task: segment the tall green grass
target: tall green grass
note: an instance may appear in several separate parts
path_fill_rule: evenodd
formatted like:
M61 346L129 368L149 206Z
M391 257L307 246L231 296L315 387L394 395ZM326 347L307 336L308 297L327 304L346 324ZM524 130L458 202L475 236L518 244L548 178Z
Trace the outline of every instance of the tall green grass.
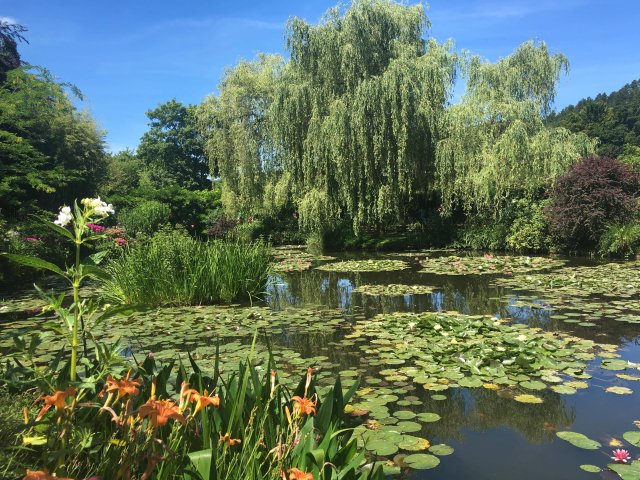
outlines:
M161 231L149 239L129 247L121 257L112 261L106 268L112 279L103 283L106 297L122 302L144 304L149 306L210 304L235 301L249 298L263 292L269 270L270 250L268 245L262 242L246 244L221 241L199 241L180 231Z

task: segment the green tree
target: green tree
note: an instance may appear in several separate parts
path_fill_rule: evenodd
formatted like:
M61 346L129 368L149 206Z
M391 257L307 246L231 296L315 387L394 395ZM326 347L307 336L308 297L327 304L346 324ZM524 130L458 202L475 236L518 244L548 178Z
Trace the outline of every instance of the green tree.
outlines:
M5 83L0 85L0 209L5 217L16 219L40 209L55 209L70 197L82 198L93 194L104 174L105 166L104 135L86 113L78 112L70 98L70 94L82 99L79 91L73 86L56 82L48 71L35 67L22 67L8 71Z
M636 80L609 94L600 94L593 98L584 99L563 109L560 113L551 115L547 122L553 126L562 126L574 132L583 132L593 138L597 138L599 142L597 153L603 156L615 157L624 154L625 145L640 147L640 80Z
M563 128L546 128L542 119L550 112L555 96L556 86L562 72L568 69L567 59L561 54L551 55L544 43L526 42L511 55L494 63L483 62L477 57L471 58L467 66L468 79L466 92L461 101L447 110L442 119L441 139L438 145L437 162L437 180L442 199L442 213L449 214L459 207L468 215L498 216L507 202L523 198L534 199L540 196L541 192L579 158L589 155L594 151L595 143L582 134L574 134Z
M106 174L104 180L100 186L100 194L109 197L115 195L123 196L130 195L139 185L143 167L142 163L133 150L126 149L116 153L108 155L106 159Z
M219 95L207 97L198 110L199 124L206 140L205 149L210 160L210 172L212 176L220 175L222 180L222 192L227 212L233 215L243 212L251 212L260 206L266 181L282 170L271 141L267 113L272 103L279 76L284 63L280 56L272 55L259 55L255 61L243 61L233 68L226 71L218 87Z
M204 153L203 139L198 130L195 117L196 107L192 105L186 106L173 99L146 113L149 120L149 130L143 134L137 152L138 157L147 168L154 183L159 186L177 185L190 189L200 189L210 186L207 158Z
M271 111L274 140L285 169L291 176L291 193L299 209L301 226L310 230L318 230L341 219L351 221L356 232L363 226L376 226L405 220L412 206L430 191L439 119L449 97L456 72L457 56L451 52L450 44L441 45L432 40L424 41L428 21L421 5L407 6L384 0L356 0L345 13L337 8L329 10L320 24L313 26L298 18L289 21L287 43L291 58L283 72Z
M22 34L27 31L26 27L4 20L0 20L0 82L5 80L7 72L20 66L22 62L17 47L18 42L28 42Z

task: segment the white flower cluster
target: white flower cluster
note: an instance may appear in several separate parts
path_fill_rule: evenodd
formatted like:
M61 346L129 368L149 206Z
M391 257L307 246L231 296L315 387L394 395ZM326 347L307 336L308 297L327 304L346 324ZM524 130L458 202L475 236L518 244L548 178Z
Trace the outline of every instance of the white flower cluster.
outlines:
M100 197L96 198L86 198L81 201L82 204L91 209L99 216L106 217L110 214L115 214L114 209L112 204L108 204L100 199Z
M62 207L58 215L58 219L54 221L54 224L64 227L65 226L72 220L71 210L69 206L66 206Z

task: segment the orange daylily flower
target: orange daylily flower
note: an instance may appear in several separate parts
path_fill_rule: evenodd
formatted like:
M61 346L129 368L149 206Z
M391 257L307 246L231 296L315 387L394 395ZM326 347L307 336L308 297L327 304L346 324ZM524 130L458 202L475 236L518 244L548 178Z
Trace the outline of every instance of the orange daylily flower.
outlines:
M300 470L296 468L292 468L287 471L289 475L289 480L314 480L313 474L311 473L305 472Z
M298 396L294 396L290 399L294 402L293 408L294 414L301 415L312 415L316 413L316 408L317 400L313 401L309 399Z
M139 408L139 416L142 418L149 417L151 424L155 427L161 427L167 424L168 420L171 418L185 425L186 421L183 415L180 414L177 406L173 401L167 400L159 400L151 399Z
M139 388L142 383L140 379L129 379L130 371L124 379L116 380L111 376L109 375L106 381L105 390L108 393L115 391L117 392L117 400L126 395L133 396L138 395L140 391Z
M70 478L57 477L51 475L46 471L40 470L34 471L27 469L26 474L23 480L74 480Z
M241 443L241 439L237 439L231 438L229 433L220 436L220 441L226 443L228 447L229 446L232 446L236 444L240 444Z
M36 418L38 422L53 405L57 411L63 410L66 406L66 399L71 396L75 395L77 391L74 387L68 387L63 391L56 391L54 394L46 396L42 396L36 400L36 402L41 401L45 402L43 406Z
M189 397L190 401L196 403L195 414L209 405L216 407L220 406L220 398L216 395L211 395L210 397L208 391L205 389L202 395L197 390L193 389L189 389L185 391L181 394L185 397Z

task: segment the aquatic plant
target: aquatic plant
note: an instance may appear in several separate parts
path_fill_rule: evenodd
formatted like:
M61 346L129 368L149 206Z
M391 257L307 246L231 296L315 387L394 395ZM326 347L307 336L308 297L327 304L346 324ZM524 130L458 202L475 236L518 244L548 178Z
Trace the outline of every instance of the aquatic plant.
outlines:
M495 256L488 253L483 256L469 256L465 257L455 256L450 256L427 258L420 262L423 268L420 272L447 275L478 275L495 274L512 275L516 273L526 273L541 270L556 268L565 264L563 260L544 257L520 256Z
M332 262L315 268L319 270L338 272L365 272L388 271L392 271L408 269L410 267L406 262L398 260L382 260L373 259L369 260L356 260Z
M159 232L147 241L138 243L127 248L121 256L110 261L105 268L111 277L103 283L106 296L119 302L136 303L152 306L168 304L175 305L209 304L250 298L264 291L269 268L269 247L265 243L257 242L249 244L236 242L215 241L201 242L180 231L170 230Z

